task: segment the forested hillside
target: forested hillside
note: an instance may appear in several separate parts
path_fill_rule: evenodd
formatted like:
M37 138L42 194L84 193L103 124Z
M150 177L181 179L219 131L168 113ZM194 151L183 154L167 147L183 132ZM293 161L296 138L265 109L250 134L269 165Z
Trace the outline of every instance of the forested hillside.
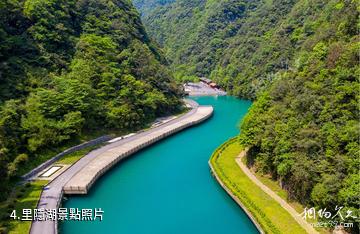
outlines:
M327 208L333 212L337 205L353 211L353 216L359 217L360 194L359 157L359 79L360 75L359 60L359 9L356 1L350 0L285 0L260 1L232 0L213 1L209 0L177 0L176 2L156 9L150 14L144 17L145 24L153 37L162 45L179 81L186 76L209 76L235 95L256 100L248 115L242 125L242 143L250 148L250 165L263 174L269 174L287 190L290 198L300 201L307 206L315 206L319 209Z
M168 59L171 63L176 76L179 80L188 79L194 76L209 76L221 57L224 50L228 44L228 39L233 37L246 14L254 9L257 1L232 1L180 0L162 7L157 8L148 15L144 17L144 22L151 36L155 38L164 48Z
M290 198L298 200L309 207L314 205L319 209L325 208L335 214L336 207L343 207L344 214L348 210L353 211L352 216L345 219L358 224L352 231L357 232L359 223L357 218L351 218L360 216L359 208L360 204L359 145L360 134L359 123L359 80L360 74L359 55L360 47L358 31L358 13L355 2L343 1L312 2L307 5L299 1L289 15L284 24L288 30L278 41L296 48L292 53L291 62L288 70L278 72L273 84L264 92L260 96L251 109L241 127L242 131L241 136L244 144L250 147L250 157L255 168L265 174L271 174L288 192ZM274 47L273 51L278 49Z
M139 14L128 0L114 0L110 1L96 0L69 1L51 0L5 0L0 2L0 173L1 180L0 187L0 198L6 197L7 181L19 175L19 170L30 161L36 161L36 156L46 149L56 147L77 137L84 132L92 132L98 129L109 129L123 131L139 129L155 117L176 111L179 107L181 92L172 80L172 75L166 67L166 61L155 45L151 42L142 25Z
M144 23L150 35L163 46L167 57L171 64L176 77L180 80L186 79L190 76L206 76L216 81L233 94L248 98L255 99L257 94L263 91L279 75L279 71L291 69L295 62L295 54L307 37L313 35L318 26L313 22L318 18L318 13L324 9L326 5L334 5L352 4L355 8L356 1L329 1L318 0L310 1L288 0L257 1L249 0L223 0L219 1L209 0L178 0L173 3L155 7L151 12L143 17Z

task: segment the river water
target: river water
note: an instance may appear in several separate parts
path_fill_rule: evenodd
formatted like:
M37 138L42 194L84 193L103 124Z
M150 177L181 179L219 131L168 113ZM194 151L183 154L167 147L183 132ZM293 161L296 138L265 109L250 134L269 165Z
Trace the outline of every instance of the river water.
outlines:
M209 170L208 161L213 151L225 141L239 133L238 124L247 112L252 102L226 96L224 97L193 97L197 102L203 105L211 105L215 108L214 117L201 124L174 135L140 152L121 162L99 180L95 184L88 195L71 197L64 203L64 207L71 208L100 208L104 210L103 221L67 221L60 224L60 233L86 233L159 234L245 234L258 233L255 227L248 217L217 183L211 175Z

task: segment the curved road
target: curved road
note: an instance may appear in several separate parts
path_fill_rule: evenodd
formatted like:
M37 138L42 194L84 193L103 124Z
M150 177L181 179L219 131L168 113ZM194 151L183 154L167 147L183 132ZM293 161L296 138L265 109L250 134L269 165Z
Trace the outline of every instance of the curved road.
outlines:
M83 168L91 161L99 155L113 148L118 147L122 145L137 139L145 136L153 132L178 122L191 116L196 113L199 106L195 101L190 100L186 99L186 103L190 105L193 108L189 112L182 116L172 120L159 126L132 136L107 145L105 146L90 152L56 178L47 185L44 189L39 200L38 204L37 209L57 209L62 198L64 185L78 172ZM32 234L56 234L58 230L57 229L57 221L48 220L46 221L33 221L30 232Z

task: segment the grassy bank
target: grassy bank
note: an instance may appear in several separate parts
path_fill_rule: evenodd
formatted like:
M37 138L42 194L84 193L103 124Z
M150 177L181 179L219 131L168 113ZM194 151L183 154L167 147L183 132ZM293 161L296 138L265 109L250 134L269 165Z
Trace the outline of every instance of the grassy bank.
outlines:
M273 191L280 197L286 201L287 201L289 205L293 207L299 214L303 212L305 208L303 205L296 201L290 200L288 199L288 195L286 191L280 187L279 183L271 178L269 175L264 175L260 173L253 172L253 173L257 178L259 180L265 185ZM327 234L332 233L331 229L327 228L323 228L317 227L314 229L320 233L325 234ZM320 220L316 218L316 219L310 221L315 223L317 222L321 222L321 220ZM246 157L245 158L244 156L243 161L246 166Z
M245 175L235 162L235 159L243 149L235 137L218 148L213 154L210 160L211 165L220 179L232 194L237 197L246 208L252 215L256 221L266 233L283 233L302 234L307 232L294 220L290 214L268 195L264 192Z
M21 217L23 209L35 209L36 207L42 191L42 189L49 181L39 180L27 184L17 185L7 199L7 200L0 203L0 214L1 218L0 223L0 233L7 233L20 234L29 233L31 225L30 221L15 220L9 216L13 210L16 210L16 215Z
M80 150L73 152L62 157L62 158L55 162L55 166L56 164L60 164L71 165L75 163L90 152L104 145L103 142L102 144L98 144L94 146L90 146Z

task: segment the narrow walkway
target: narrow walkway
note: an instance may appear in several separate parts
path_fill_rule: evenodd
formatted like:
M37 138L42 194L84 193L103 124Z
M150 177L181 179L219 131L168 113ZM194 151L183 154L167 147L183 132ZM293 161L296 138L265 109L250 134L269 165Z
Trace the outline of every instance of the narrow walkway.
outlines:
M283 199L265 185L259 180L256 177L248 168L242 161L242 159L246 154L247 150L243 150L235 160L238 165L247 176L258 186L266 193L276 201L285 209L289 212L292 217L308 232L306 233L314 234L318 234L318 232L307 222L302 218L296 210L292 207Z

